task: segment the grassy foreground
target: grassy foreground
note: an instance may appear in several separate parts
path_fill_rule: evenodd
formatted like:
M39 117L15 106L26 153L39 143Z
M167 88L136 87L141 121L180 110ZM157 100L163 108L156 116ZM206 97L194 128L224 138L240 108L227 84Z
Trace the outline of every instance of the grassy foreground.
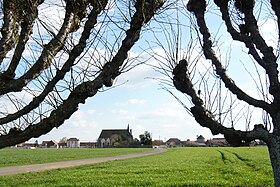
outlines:
M10 176L4 177L0 177L0 185L5 186L95 186L185 186L273 186L273 182L272 171L268 155L268 150L264 147L257 147L249 148L245 147L243 148L182 148L170 149L166 152L161 154L146 157L115 161L93 165L89 165L68 169L62 169L43 172Z
M103 157L108 156L112 156L131 153L148 151L152 149L130 148L119 148L111 149L93 148L95 149L90 148L86 149L87 148L78 148L76 149L0 149L0 167L23 165L43 163L60 161L80 159L91 158Z

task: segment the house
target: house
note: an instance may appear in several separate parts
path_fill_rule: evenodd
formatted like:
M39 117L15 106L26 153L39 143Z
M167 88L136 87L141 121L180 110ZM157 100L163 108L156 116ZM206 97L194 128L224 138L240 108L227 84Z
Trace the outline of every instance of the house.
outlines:
M205 143L205 138L201 135L200 134L197 138L196 142L199 143Z
M228 143L225 138L212 138L214 139L207 140L206 143L207 146L215 146L213 147L222 146L228 146Z
M191 141L190 139L187 139L187 141L182 141L183 145L187 147L197 147L206 146L205 142L205 138L201 135L199 135L195 141Z
M154 140L153 142L153 146L159 146L164 145L164 141L162 140Z
M183 146L183 145L180 139L176 138L170 138L170 139L166 141L166 146L169 147L179 147L177 146L181 147Z
M93 148L97 147L97 142L80 142L80 148Z
M18 144L15 145L10 147L11 148L20 148L33 149L37 148L39 145L38 146L38 141L35 141L35 143L27 143L25 142Z
M66 147L69 148L79 148L80 146L80 144L79 139L75 138L71 138L67 139L66 145L67 143Z
M59 142L58 144L59 148L67 148L67 142Z
M22 143L17 144L13 147L18 148L23 148L26 142L22 142Z
M129 128L129 124L127 128L128 129L103 129L100 134L97 143L97 147L102 147L100 148L109 147L124 147L129 146L130 143L133 142L132 130L130 129Z
M184 146L189 147L194 147L198 146L196 141L191 141L190 139L186 139L188 140L184 142Z
M206 143L205 139L202 135L198 135L200 136L197 136L196 145L199 146L206 146L206 144L204 143Z
M58 148L58 144L55 140L51 140L49 141L43 141L41 145L41 148Z

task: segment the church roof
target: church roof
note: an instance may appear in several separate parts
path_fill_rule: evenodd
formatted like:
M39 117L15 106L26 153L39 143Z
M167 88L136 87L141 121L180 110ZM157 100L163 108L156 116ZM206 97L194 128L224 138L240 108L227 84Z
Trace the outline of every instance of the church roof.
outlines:
M112 135L125 135L132 136L127 129L104 129L106 130L102 130L101 135L100 133L99 139L102 138L106 138L104 139L108 138L111 138Z

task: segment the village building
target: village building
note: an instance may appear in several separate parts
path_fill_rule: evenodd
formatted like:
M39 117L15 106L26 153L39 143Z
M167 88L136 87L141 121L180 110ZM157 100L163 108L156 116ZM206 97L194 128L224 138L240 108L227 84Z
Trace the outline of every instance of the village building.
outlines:
M153 146L161 146L165 145L164 141L162 140L153 140L153 144L152 142Z
M10 146L10 148L20 148L33 149L37 148L39 146L38 141L35 141L35 143L28 143L24 142L19 144L13 145L15 146Z
M206 143L207 146L220 147L224 146L228 146L228 143L225 138L212 138L214 139L207 140Z
M206 142L204 137L202 135L198 135L200 136L197 136L196 145L199 146L206 146Z
M202 135L198 135L200 136L197 136L197 138L196 142L199 143L205 143L205 139Z
M186 139L188 140L184 142L184 146L189 147L197 147L198 146L196 141L191 141L190 139Z
M43 141L40 147L43 148L58 148L59 147L58 142L54 141L56 140L51 140L49 141Z
M60 148L67 148L67 142L60 142L58 143L59 147Z
M166 146L169 147L182 147L183 145L183 143L180 139L176 138L171 138L166 141Z
M129 146L130 143L133 142L132 130L129 128L129 124L127 128L128 129L103 129L100 134L97 143L97 147L102 147L100 148L109 147L124 147Z
M67 143L66 147L69 148L79 148L80 147L80 143L79 139L75 138L71 138L67 139L66 145Z
M10 147L12 148L23 148L25 146L26 142L22 142L22 143L17 144L13 146Z
M96 148L97 146L97 142L80 142L80 148Z

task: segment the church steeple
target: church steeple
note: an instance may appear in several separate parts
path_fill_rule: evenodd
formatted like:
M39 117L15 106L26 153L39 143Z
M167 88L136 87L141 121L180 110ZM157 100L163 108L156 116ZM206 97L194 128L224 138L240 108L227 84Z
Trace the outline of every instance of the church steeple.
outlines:
M131 134L132 136L132 129L130 129L129 124L128 122L127 131L127 132Z

